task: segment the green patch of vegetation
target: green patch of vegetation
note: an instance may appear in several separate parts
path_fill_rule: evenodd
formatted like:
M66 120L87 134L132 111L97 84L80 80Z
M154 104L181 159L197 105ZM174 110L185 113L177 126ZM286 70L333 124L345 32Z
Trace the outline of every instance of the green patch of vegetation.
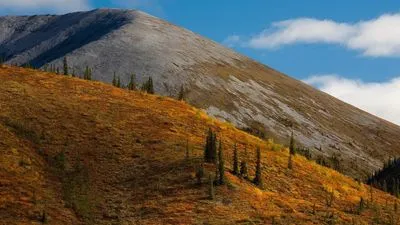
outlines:
M66 152L62 151L50 159L50 163L55 172L60 178L62 185L62 192L66 207L73 209L76 214L82 218L86 222L92 221L92 216L95 205L93 200L92 195L91 189L89 181L89 172L86 166L79 161L70 169L67 169L67 158L65 153Z
M63 189L63 196L67 207L71 208L81 217L86 221L90 221L93 219L91 215L94 208L94 203L90 197L90 193L89 176L87 168L83 164L77 163L74 167L72 171L65 171L64 175L62 179Z
M1 121L2 121L4 125L12 129L9 129L16 135L22 138L30 141L35 144L40 144L41 140L44 138L42 134L41 136L38 131L30 125L29 124L22 121L11 120L10 118L4 118L0 120Z

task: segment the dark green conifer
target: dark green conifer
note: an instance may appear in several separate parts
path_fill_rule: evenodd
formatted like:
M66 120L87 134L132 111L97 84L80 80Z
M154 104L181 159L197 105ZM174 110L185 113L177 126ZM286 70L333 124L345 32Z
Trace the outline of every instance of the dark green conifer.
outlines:
M154 94L154 90L152 77L148 77L150 78L144 83L143 84L141 89L143 89L141 90L150 94Z
M204 152L204 158L206 162L211 163L216 163L217 158L216 145L216 135L210 127L206 138L206 142Z
M244 179L248 179L248 175L247 160L247 146L245 146L245 156L241 163L240 168L240 173L241 177L246 178Z
M233 174L235 175L239 175L239 163L238 154L237 145L236 142L234 146L233 161Z
M388 188L387 184L386 179L383 180L382 189L383 191L388 192Z
M365 202L363 198L364 197L361 197L358 205L357 213L360 215L363 211L365 207Z
M90 80L90 76L92 76L90 74L91 72L88 66L86 66L84 73L84 80Z
M154 94L155 93L154 90L153 81L152 77L149 77L148 84L148 88L147 92L150 94Z
M222 141L221 139L219 143L218 160L218 165L219 177L218 181L219 185L221 185L225 184L225 174L224 165L223 150Z
M295 155L296 154L295 145L295 144L293 132L292 130L291 136L289 148L290 152L291 155Z
M130 81L128 85L128 89L131 90L136 90L136 78L135 74L132 73L130 79Z
M119 88L121 87L121 81L119 76L118 75L117 82L116 86Z
M69 75L68 66L67 57L65 56L63 60L63 65L64 75Z
M112 85L116 87L117 85L116 73L114 72L113 76Z
M181 85L180 90L178 96L178 100L183 101L185 97L185 92L184 87L185 86Z
M254 177L253 183L259 186L262 186L262 181L261 164L261 152L260 147L257 147L257 155L256 168L255 179Z

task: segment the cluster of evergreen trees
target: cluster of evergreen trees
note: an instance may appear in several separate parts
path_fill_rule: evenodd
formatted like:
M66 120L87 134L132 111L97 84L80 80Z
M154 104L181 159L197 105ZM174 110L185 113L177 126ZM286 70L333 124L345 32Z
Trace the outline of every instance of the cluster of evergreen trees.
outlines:
M132 73L130 77L130 79L129 83L125 86L122 82L119 75L118 77L114 71L113 79L112 82L113 86L120 88L126 88L129 90L137 90L137 88L136 75ZM150 94L154 94L155 93L154 88L153 81L152 77L149 77L147 81L143 83L140 89L141 91L146 92Z
M222 140L217 141L217 136L215 132L209 127L208 133L206 138L206 142L204 150L204 158L205 162L212 163L216 164L216 168L215 183L221 185L225 183L225 163L223 153L223 147ZM245 158L241 161L239 166L239 156L238 151L237 144L235 144L233 150L233 168L232 173L245 179L249 179L247 165L247 148L245 148ZM256 171L253 183L261 187L263 183L262 180L262 176L261 172L262 170L261 155L261 151L258 146L256 153L256 158L257 158L255 171ZM218 150L216 149L218 145Z
M382 169L380 169L367 178L367 184L368 184L376 188L380 189L393 195L400 198L400 158L394 158L387 161Z

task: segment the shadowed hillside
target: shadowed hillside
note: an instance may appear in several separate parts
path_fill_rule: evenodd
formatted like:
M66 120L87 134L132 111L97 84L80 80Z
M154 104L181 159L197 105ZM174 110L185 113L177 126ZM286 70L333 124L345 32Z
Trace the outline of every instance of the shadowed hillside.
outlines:
M277 144L262 140L238 130L231 125L210 118L203 112L184 103L169 98L124 90L100 83L26 69L4 66L0 71L0 224L25 224L29 223L70 224L314 224L397 224L397 201L394 197L359 183L350 178L298 156L293 157L293 169L288 169L289 150ZM212 128L222 138L224 153L227 184L215 187L215 200L209 200L208 187L208 174L214 174L215 168L213 164L204 164L205 174L199 186L196 180L196 170L203 161L203 150L208 128ZM255 175L256 147L261 147L262 178L264 183L263 190L246 180L231 175L234 142L238 144L239 160L245 160L245 145L248 152L247 159L250 178Z

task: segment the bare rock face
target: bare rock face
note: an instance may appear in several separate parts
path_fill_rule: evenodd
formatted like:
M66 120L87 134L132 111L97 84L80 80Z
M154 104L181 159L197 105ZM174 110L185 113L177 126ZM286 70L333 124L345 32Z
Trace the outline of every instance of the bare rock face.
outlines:
M356 177L360 177L382 166L383 161L400 153L400 127L371 115L261 64L254 61L199 35L139 11L108 9L101 9L93 11L72 13L60 16L46 15L42 16L0 17L0 54L8 64L30 64L37 67L53 64L61 69L63 57L67 56L71 69L81 74L86 66L93 68L94 79L111 82L114 71L126 85L132 73L136 75L137 83L143 83L150 75L154 80L156 92L167 96L176 96L182 84L187 91L186 96L187 101L195 106L203 109L215 117L226 120L240 127L257 127L265 130L266 136L285 143L289 141L289 134L293 131L300 145L310 148L313 153L328 156L335 154L343 160L342 165L345 173Z

